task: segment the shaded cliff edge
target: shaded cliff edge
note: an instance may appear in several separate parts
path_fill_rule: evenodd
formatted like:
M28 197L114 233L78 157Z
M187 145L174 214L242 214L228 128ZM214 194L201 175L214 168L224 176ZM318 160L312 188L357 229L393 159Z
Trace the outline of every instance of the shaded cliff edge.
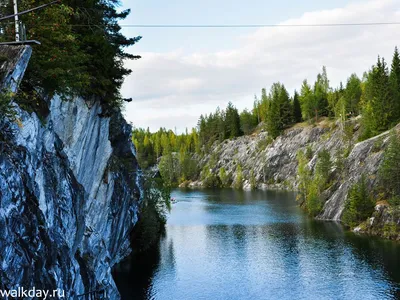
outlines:
M389 142L389 131L360 143L356 143L360 133L359 118L354 118L347 123L352 129L351 138L346 140L346 134L341 128L340 123L327 120L323 120L315 126L299 124L287 130L279 137L267 145L268 134L264 132L214 144L209 154L200 159L200 166L212 165L211 172L218 175L220 168L224 168L228 177L235 183L237 166L241 165L244 181L243 188L249 191L251 172L253 172L256 185L258 189L279 189L296 190L298 185L297 169L298 165L296 155L299 150L312 152L309 164L310 169L314 170L319 152L325 149L329 152L333 162L338 153L350 153L344 159L344 171L339 175L337 170L333 169L333 185L321 195L325 205L317 218L323 220L340 221L350 187L360 179L363 173L367 176L368 184L371 193L378 182L377 176L380 165L383 159L383 154ZM381 204L376 206L376 211L372 219L356 229L357 232L363 232L400 240L400 215L397 210ZM202 187L204 183L200 181L190 183L188 187ZM389 234L384 228L389 228L392 232ZM400 131L400 124L394 129Z
M131 128L125 121L119 111L106 118L100 117L102 110L98 102L90 103L79 98L64 102L58 95L47 101L48 114L39 118L37 114L27 112L16 105L17 121L4 124L13 130L13 135L0 146L0 289L13 289L19 287L53 290L57 288L65 290L68 299L92 291L105 289L110 299L120 299L111 274L111 268L130 253L130 232L137 221L139 208L142 198L142 178L131 139ZM15 47L0 47L0 54L7 57L7 61L0 64L0 86L15 92L27 66L32 51L29 46Z

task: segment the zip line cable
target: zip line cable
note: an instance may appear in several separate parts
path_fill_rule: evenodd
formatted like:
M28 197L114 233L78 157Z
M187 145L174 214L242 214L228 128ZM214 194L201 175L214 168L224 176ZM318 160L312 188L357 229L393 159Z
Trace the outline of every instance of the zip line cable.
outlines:
M191 25L187 24L183 25L155 24L118 24L122 28L152 28L156 29L167 28L208 28L301 28L324 27L349 27L372 26L379 26L400 25L400 22L376 22L374 23L338 23L316 24L253 24L231 25L211 24L207 25L197 24ZM89 24L66 24L66 26L75 27L100 27L103 25ZM32 27L50 27L57 26L56 24L37 24ZM0 21L4 19L3 17Z
M400 22L367 22L365 23L338 23L316 24L236 24L228 24L224 25L220 24L204 24L206 25L198 24L192 24L194 25L186 24L178 24L174 25L162 24L120 24L120 27L135 28L254 28L277 27L331 27L354 26L375 26L396 25L400 25ZM87 25L81 25L84 26L89 26ZM81 26L80 24L76 26Z
M315 24L119 24L120 27L125 28L261 28L272 27L270 28L279 27L334 27L357 26L377 26L396 25L400 25L400 22L363 22L359 23L337 23ZM38 10L57 3L61 3L61 0L56 0L49 3L41 5L40 6L10 15L4 16L0 16L0 21L12 18ZM83 24L71 24L68 26L77 27L88 27L95 26L97 25ZM42 24L41 26L53 26L55 25L49 24Z
M56 3L60 3L61 1L59 0L58 0L45 4L41 5L37 7L20 12L16 13L16 14L4 16L0 16L0 21L2 21L8 19L13 18L17 16L29 13L37 10L42 9L48 6L52 5Z

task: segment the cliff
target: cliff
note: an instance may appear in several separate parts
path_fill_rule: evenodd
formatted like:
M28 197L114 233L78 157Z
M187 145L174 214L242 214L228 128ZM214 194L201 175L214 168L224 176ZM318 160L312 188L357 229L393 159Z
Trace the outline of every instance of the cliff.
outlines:
M137 163L135 150L131 140L131 128L124 120L119 111L114 111L110 117L101 117L102 108L98 102L87 102L80 98L65 101L56 95L51 99L46 100L47 113L39 116L35 113L24 110L14 103L17 114L16 121L3 120L3 126L9 134L0 133L0 289L13 289L19 287L53 290L57 288L65 290L68 299L93 291L106 290L109 299L119 299L119 294L111 275L111 268L130 253L129 235L138 218L138 212L142 197L141 172ZM27 66L32 49L24 47L0 47L0 55L6 58L0 63L0 85L15 92Z
M360 133L359 119L355 118L347 123L348 130L343 130L343 126L339 123L324 119L316 125L299 124L287 130L280 136L274 140L269 141L267 132L261 132L249 136L245 136L232 140L226 140L221 143L216 142L209 153L200 159L200 166L210 166L210 171L218 176L220 168L224 168L228 177L235 183L237 172L237 165L241 166L244 180L243 189L251 189L251 179L252 175L257 189L279 189L296 190L299 182L297 175L298 162L296 157L299 150L310 153L309 169L314 170L319 152L325 149L329 152L334 165L339 153L344 154L343 161L343 171L339 174L338 170L333 169L334 184L322 194L324 205L322 211L317 217L319 219L335 221L341 221L344 206L350 187L360 179L363 173L367 176L368 184L370 191L377 183L377 174L383 158L383 154L389 140L389 131L363 142L357 142ZM397 233L391 236L396 239L400 239L400 216L392 214L390 208L386 207L376 207L379 216L386 216L385 218L375 217L375 228L383 228L387 225ZM370 230L368 226L357 229L358 233L364 231L369 233L381 235L379 230ZM204 185L202 181L190 183L189 187L200 187ZM400 126L396 126L398 131Z

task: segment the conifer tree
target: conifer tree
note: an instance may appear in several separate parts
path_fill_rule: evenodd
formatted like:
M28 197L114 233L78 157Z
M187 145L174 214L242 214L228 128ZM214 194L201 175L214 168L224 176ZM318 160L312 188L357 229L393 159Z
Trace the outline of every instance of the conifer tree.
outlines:
M315 108L317 104L316 100L318 100L314 96L313 92L310 85L308 84L307 80L304 80L301 88L300 99L301 109L304 121L305 120L310 120L314 117L315 113Z
M393 99L394 103L393 104L393 109L392 122L396 122L395 123L400 121L400 54L399 56L398 48L396 46L392 61L390 76L390 83L392 91Z
M237 137L241 135L240 123L240 119L238 111L233 105L231 102L229 102L225 113L225 119L227 131L227 138L232 138Z
M293 102L293 114L294 122L297 123L301 122L302 120L302 115L300 103L299 96L299 95L296 90L294 93Z
M362 94L361 83L360 79L358 78L356 74L352 74L348 79L347 81L346 88L344 92L344 102L346 112L346 116L354 116L359 114L359 110L360 110L359 104L361 97Z
M365 91L363 97L363 109L362 107L364 134L364 138L371 136L388 129L394 118L394 111L395 104L389 79L389 72L385 60L378 57L378 62L367 75L365 86Z

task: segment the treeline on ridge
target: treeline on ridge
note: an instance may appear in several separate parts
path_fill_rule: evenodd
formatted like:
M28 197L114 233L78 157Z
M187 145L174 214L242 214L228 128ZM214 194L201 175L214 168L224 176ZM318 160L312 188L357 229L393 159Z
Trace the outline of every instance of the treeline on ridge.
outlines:
M352 74L345 83L336 88L330 86L326 68L324 66L313 85L309 84L307 80L303 81L300 92L295 91L292 97L282 83L274 83L268 92L264 87L261 92L261 98L255 97L252 110L246 110L239 112L230 102L225 109L217 108L215 112L204 116L199 116L198 127L179 135L170 130L162 129L155 133L151 133L149 129L135 129L133 133L134 140L142 167L146 168L158 163L170 184L176 185L187 180L200 179L200 170L197 162L199 158L208 153L211 147L215 142L250 134L258 130L267 130L270 139L274 139L280 135L284 129L303 121L310 123L316 122L320 117L327 117L344 121L361 114L361 140L366 139L376 135L392 127L400 121L400 56L396 46L394 53L390 70L384 58L378 57L377 63L360 78L356 74Z

